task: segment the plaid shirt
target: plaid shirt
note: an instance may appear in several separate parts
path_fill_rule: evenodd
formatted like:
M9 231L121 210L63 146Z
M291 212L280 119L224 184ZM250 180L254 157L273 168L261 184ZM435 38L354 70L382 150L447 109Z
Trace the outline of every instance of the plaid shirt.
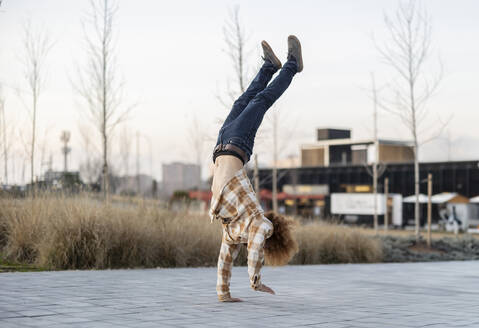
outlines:
M273 224L266 218L244 169L241 169L227 182L218 198L212 198L210 213L211 221L218 219L222 220L223 228L223 237L218 262L217 290L218 298L222 300L230 297L229 286L233 262L237 255L242 243L247 244L248 256L248 270L251 286L255 290L261 285L260 272L264 258L264 254L263 249L265 240L270 237L273 232Z

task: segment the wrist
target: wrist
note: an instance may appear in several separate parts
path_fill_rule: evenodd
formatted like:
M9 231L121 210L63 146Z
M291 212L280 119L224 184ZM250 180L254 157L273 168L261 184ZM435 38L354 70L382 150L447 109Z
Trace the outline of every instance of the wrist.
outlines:
M258 290L261 286L262 284L260 279L260 275L258 274L259 275L255 275L251 281L251 288L254 290Z

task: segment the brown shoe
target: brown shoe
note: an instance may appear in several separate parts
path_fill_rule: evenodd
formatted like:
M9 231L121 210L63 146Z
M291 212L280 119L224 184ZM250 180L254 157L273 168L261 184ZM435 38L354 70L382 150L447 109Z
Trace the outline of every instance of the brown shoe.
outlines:
M268 60L275 66L279 69L282 67L282 63L281 62L274 53L272 49L269 44L265 41L263 40L261 43L261 45L263 49L263 58L264 60Z
M288 38L288 60L290 60L292 56L296 61L298 67L297 72L301 72L303 69L303 62L301 48L301 44L299 40L296 36L292 35L291 34Z

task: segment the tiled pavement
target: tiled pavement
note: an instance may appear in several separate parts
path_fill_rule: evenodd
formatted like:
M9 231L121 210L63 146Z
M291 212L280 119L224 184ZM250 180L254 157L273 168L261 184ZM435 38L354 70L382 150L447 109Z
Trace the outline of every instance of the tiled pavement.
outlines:
M264 282L276 290L276 296L250 291L245 267L235 268L232 281L232 295L243 298L243 303L217 303L215 291L216 272L214 268L44 272L32 273L0 273L0 328L21 327L193 327L356 327L479 327L479 262L443 262L437 263L350 265L307 266L290 266L279 268L265 268L263 272Z

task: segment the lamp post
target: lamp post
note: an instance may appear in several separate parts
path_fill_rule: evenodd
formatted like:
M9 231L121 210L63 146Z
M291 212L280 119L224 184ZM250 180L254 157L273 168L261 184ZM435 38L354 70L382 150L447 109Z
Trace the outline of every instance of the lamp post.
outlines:
M66 131L66 130L62 132L60 139L63 142L64 146L62 147L62 151L64 156L64 173L67 173L68 171L68 155L71 151L71 149L68 145L69 141L70 141L71 135L70 131Z

